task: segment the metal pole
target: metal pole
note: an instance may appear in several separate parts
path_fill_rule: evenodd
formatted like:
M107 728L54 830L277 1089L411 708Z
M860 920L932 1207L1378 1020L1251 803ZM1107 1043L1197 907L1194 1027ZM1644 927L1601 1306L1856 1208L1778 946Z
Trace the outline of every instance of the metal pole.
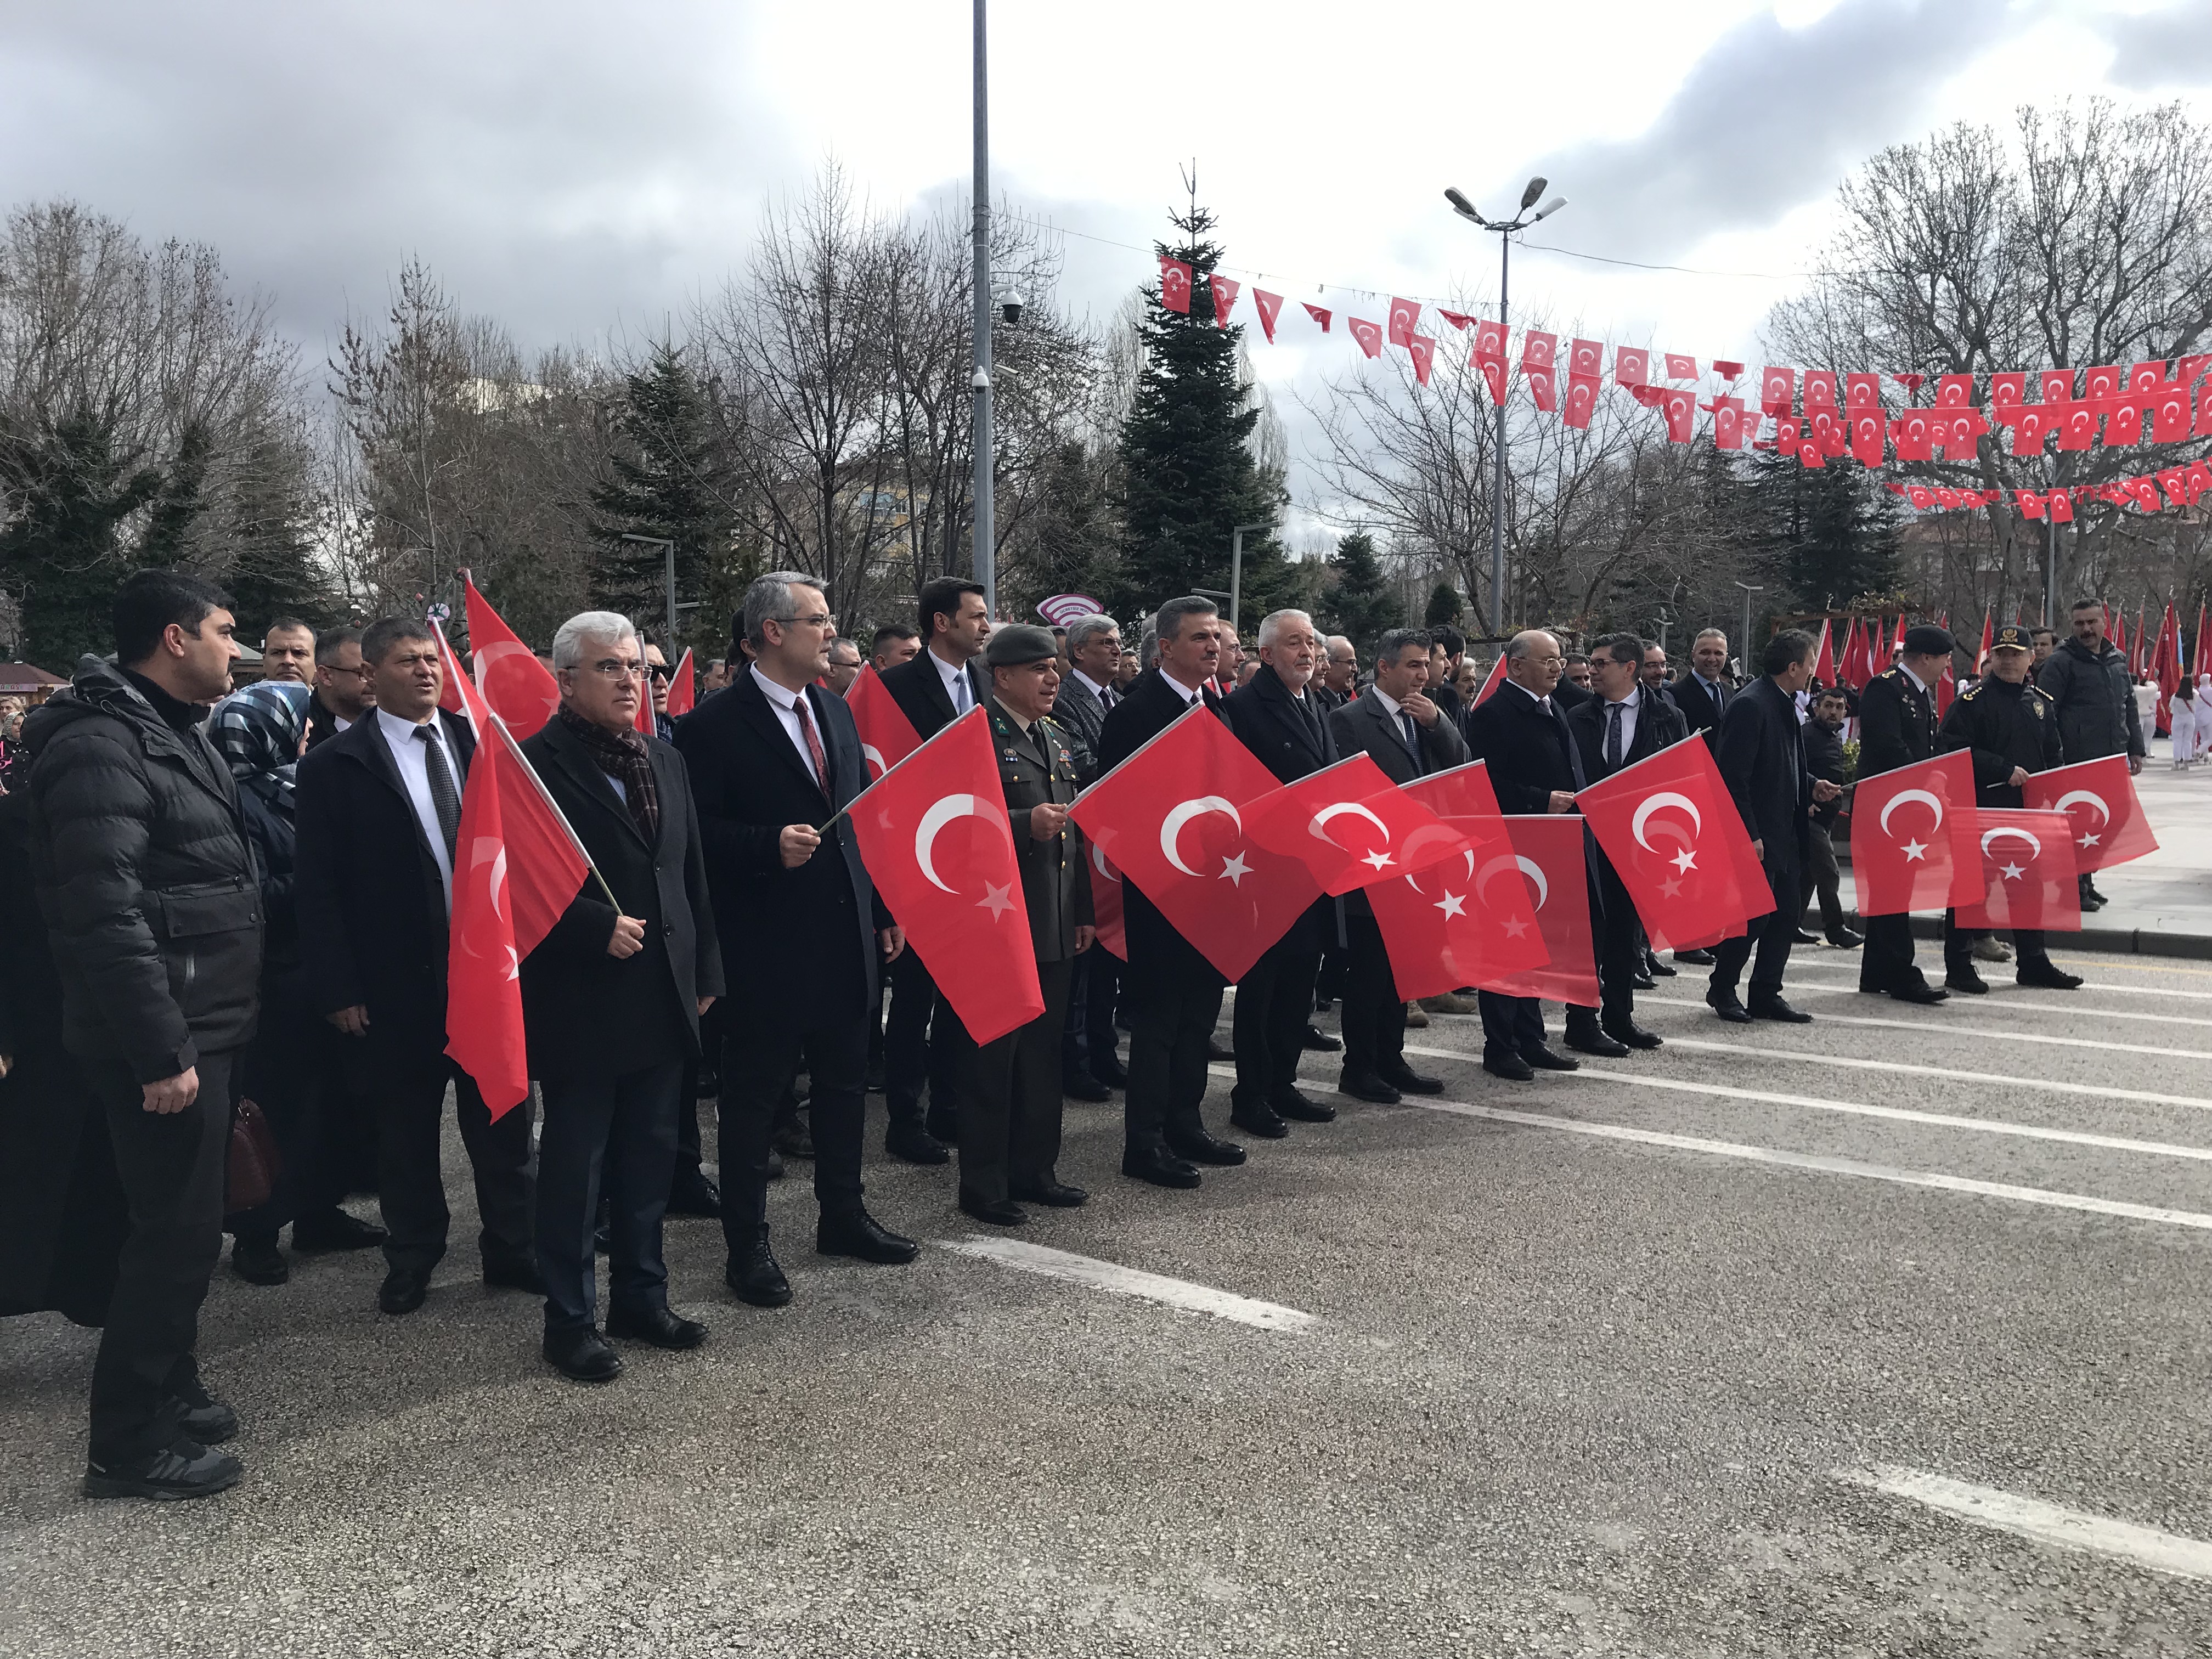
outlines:
M1491 570L1491 591L1487 630L1493 638L1503 635L1504 561L1503 542L1503 524L1506 482L1506 406L1501 398L1497 410ZM1510 234L1501 230L1501 274L1499 304L1501 331L1507 329L1507 299Z
M677 593L676 543L672 539L665 544L666 595L666 617L665 649L672 665L677 653Z
M2055 630L2055 592L2057 554L2055 522L2051 519L2049 506L2045 506L2046 551L2045 590L2043 602L2043 626Z
M973 90L974 305L973 439L975 446L974 575L984 588L988 615L996 617L994 507L994 445L991 378L993 365L987 70L987 0L975 0Z
M1240 639L1239 623L1241 603L1241 572L1243 545L1245 526L1238 526L1232 530L1232 580L1230 622L1231 632Z

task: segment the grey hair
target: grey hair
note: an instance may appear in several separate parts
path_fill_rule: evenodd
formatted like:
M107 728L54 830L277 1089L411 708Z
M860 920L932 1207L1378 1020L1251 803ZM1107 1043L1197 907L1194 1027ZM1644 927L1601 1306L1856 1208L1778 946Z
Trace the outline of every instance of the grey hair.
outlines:
M1152 625L1162 645L1179 640L1183 619L1191 616L1207 617L1218 616L1219 611L1213 600L1198 595L1190 595L1165 601L1155 613Z
M1114 618L1101 613L1091 613L1077 617L1066 625L1066 638L1068 649L1072 652L1080 648L1094 638L1117 630L1118 625Z
M629 619L619 613L605 611L592 611L577 614L562 624L553 638L550 653L556 671L580 667L583 662L585 640L603 639L617 644L624 639L640 639L635 628Z
M851 651L853 665L857 665L865 659L856 640L840 636L830 641L829 649L834 655L842 647Z
M1534 649L1534 640L1540 635L1552 640L1556 649L1558 644L1557 636L1544 629L1524 629L1514 635L1508 644L1505 653L1509 661L1522 659L1530 655Z
M1273 646L1279 639L1284 626L1293 620L1304 623L1310 629L1313 620L1308 612L1295 609L1284 609L1270 613L1262 619L1258 631L1257 644L1262 649Z
M1376 658L1377 665L1395 662L1401 652L1409 647L1419 647L1425 656L1433 644L1432 637L1426 629L1398 628L1386 630L1377 641Z
M1720 639L1725 647L1728 637L1724 630L1717 627L1708 627L1700 630L1693 641L1693 646L1696 641L1710 637Z
M1149 623L1142 629L1139 647L1140 668L1146 670L1152 668L1157 662L1159 643L1157 628Z
M764 624L770 620L786 623L797 619L790 589L801 585L822 592L818 580L804 573L785 570L769 573L755 580L746 589L742 605L745 638L757 652L765 647Z
M1356 649L1349 637L1340 634L1328 635L1323 642L1324 653L1333 654L1340 645L1356 654Z

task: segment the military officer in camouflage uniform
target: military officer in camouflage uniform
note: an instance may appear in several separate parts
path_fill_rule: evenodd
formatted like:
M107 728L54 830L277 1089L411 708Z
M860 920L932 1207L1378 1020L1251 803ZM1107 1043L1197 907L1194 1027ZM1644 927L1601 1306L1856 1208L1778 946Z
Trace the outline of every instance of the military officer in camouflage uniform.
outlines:
M2034 644L2030 628L2010 623L1996 629L1984 679L1959 696L1942 719L1937 735L1938 751L1971 750L1978 805L2019 808L2023 804L2022 786L2029 775L2064 764L2055 702L2028 682L2028 671ZM2057 968L2046 955L2042 930L2014 929L2018 984L2070 991L2083 981ZM1944 928L1947 988L1954 991L1981 994L1988 989L1973 965L1972 948L1981 930L1958 927L1954 912L1947 912Z
M1027 1218L1023 1201L1064 1208L1085 1202L1086 1192L1059 1182L1054 1170L1062 1135L1061 1038L1075 957L1093 943L1093 913L1082 841L1067 812L1077 792L1077 764L1069 732L1049 717L1060 687L1054 640L1042 627L1015 625L995 629L983 654L992 688L987 705L1046 1006L1038 1018L971 1052L969 1086L962 1092L959 1131L960 1208L978 1220L999 1225L1018 1225Z

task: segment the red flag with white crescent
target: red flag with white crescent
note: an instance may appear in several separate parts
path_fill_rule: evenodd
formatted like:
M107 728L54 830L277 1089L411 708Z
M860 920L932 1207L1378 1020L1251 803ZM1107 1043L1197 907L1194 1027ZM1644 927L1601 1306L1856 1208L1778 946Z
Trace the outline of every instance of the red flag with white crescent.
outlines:
M1537 368L1549 369L1554 366L1557 343L1556 336L1549 332L1531 330L1524 331L1522 365L1524 370Z
M1421 871L1382 880L1363 889L1384 941L1396 994L1407 1000L1442 994L1468 985L1516 994L1516 978L1547 966L1549 957L1525 876L1501 816L1441 819L1467 843L1461 856L1430 865Z
M1390 301L1388 328L1388 338L1390 344L1404 347L1409 345L1417 326L1421 307L1419 302L1395 297Z
M1371 359L1379 356L1383 342L1382 330L1373 322L1356 317L1347 317L1347 326L1366 356Z
M1183 314L1189 313L1194 267L1188 263L1161 254L1158 258L1161 304L1164 309Z
M1283 296L1255 288L1253 294L1255 307L1267 342L1274 343L1276 322L1283 302Z
M1085 842L1097 940L1115 956L1126 963L1128 955L1121 895L1123 881L1096 842Z
M2081 919L2071 818L2063 812L1978 807L1973 814L1978 858L1975 873L1981 893L1980 902L1958 905L1955 921L1963 927L2001 929L2021 928L2078 933Z
M1301 302L1303 307L1325 334L1331 331L1332 312L1308 302Z
M1362 751L1281 787L1252 804L1243 813L1251 838L1267 850L1301 860L1326 894L1338 896L1384 878L1413 872L1467 851L1467 840L1392 781L1370 756Z
M1972 838L1975 795L1971 754L1961 750L1856 781L1852 793L1850 844L1860 915L1872 916L1938 908L1969 901L1979 890Z
M1650 383L1650 350L1639 348L1615 348L1615 382L1623 386L1644 386Z
M1215 319L1218 326L1225 329L1230 325L1229 318L1241 290L1241 283L1210 272L1207 282L1212 298Z
M1687 444L1693 441L1697 398L1694 390L1668 388L1660 395L1660 408L1665 420L1670 443Z
M636 702L632 719L633 728L647 738L655 736L658 731L651 690L650 674L632 680L636 694Z
M1408 349L1418 383L1425 386L1430 381L1436 342L1427 336L1413 335L1408 341Z
M1562 412L1563 423L1570 428L1585 428L1589 424L1601 382L1598 375L1571 373Z
M666 713L672 720L690 713L696 706L696 699L694 656L690 647L686 647L672 678L666 701Z
M1794 405L1796 392L1796 370L1790 368L1768 367L1762 373L1760 403L1763 411L1779 416L1790 415Z
M2114 755L2031 775L2022 791L2025 807L2067 813L2072 824L2075 862L2078 870L2092 872L2144 856L2160 845L2137 797L2124 755Z
M1840 684L1832 644L1831 619L1823 617L1815 656L1814 678L1822 687L1834 687Z
M1505 817L1509 848L1479 851L1474 879L1478 895L1505 914L1510 904L1509 885L1517 874L1547 953L1543 965L1501 972L1485 988L1504 994L1548 999L1581 1006L1595 1006L1600 1000L1589 902L1583 825L1574 814Z
M488 703L520 738L533 736L550 719L561 699L557 679L500 617L471 580L465 579L465 604L470 641L477 684Z
M980 707L957 718L854 799L848 811L865 865L884 900L973 1041L983 1045L1036 1018L1044 1010L1010 815L1006 806L988 712Z
M1664 368L1664 378L1671 380L1683 379L1694 380L1700 377L1694 356L1680 354L1668 353L1663 356Z
M922 741L872 664L865 665L848 690L845 700L858 729L865 769L872 783L919 748Z
M1696 733L1577 793L1576 805L1632 899L1655 948L1698 948L1743 933L1751 919L1773 909L1771 895L1763 877L1750 882L1745 873L1759 867L1748 836L1706 743Z

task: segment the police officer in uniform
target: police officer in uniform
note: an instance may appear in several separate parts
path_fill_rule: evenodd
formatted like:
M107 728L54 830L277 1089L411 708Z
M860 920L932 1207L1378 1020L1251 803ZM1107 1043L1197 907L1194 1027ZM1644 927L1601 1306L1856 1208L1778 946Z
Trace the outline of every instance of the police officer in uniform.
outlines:
M1945 628L1923 623L1907 629L1899 662L1870 679L1860 698L1860 751L1856 775L1863 780L1931 757L1937 752L1932 689L1954 653L1954 640ZM1862 918L1863 942L1859 991L1869 994L1887 993L1903 1001L1931 1004L1946 1000L1948 991L1930 986L1916 963L1909 915L1902 914Z
M1996 629L1984 678L1958 697L1942 721L1937 738L1939 751L1971 750L1979 805L2017 808L2022 805L2022 786L2029 775L2064 764L2055 702L2029 683L2028 672L2034 645L2031 629L2010 623ZM2018 984L2070 991L2082 984L2081 977L2062 971L2048 958L2041 930L2014 929ZM1947 988L1978 995L1989 989L1972 964L1972 945L1984 930L1958 927L1954 913L1946 912L1944 943Z
M1079 787L1071 735L1049 716L1060 687L1055 641L1048 630L1030 624L994 629L983 654L992 685L987 704L1045 1003L1042 1013L1023 1027L969 1051L969 1085L961 1092L958 1139L959 1206L969 1216L994 1225L1017 1225L1027 1219L1022 1201L1066 1208L1085 1203L1086 1192L1058 1181L1054 1169L1060 1146L1062 1108L1061 1039L1075 959L1094 939L1092 902L1079 833L1067 816Z

